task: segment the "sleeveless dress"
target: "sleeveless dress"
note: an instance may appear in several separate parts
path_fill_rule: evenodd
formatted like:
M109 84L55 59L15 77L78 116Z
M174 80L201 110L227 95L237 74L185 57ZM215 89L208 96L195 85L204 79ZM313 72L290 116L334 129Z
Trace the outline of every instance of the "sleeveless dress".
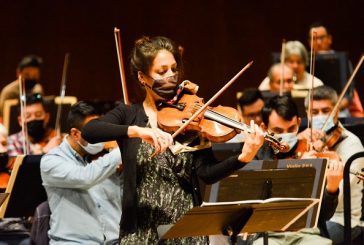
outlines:
M192 153L184 153L173 155L169 150L150 159L149 158L154 151L154 147L149 144L142 142L139 147L137 157L137 207L138 211L137 216L138 227L136 233L126 233L121 230L120 235L121 240L119 244L208 244L208 237L194 237L182 238L160 241L157 232L157 226L164 224L171 224L175 223L189 210L193 207L193 202L192 195L188 188L192 188L189 182L191 173L192 157Z

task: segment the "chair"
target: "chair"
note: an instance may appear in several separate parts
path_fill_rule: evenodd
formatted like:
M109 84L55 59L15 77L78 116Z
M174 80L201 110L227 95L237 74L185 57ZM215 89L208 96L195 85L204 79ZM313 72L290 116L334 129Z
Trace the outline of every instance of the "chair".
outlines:
M5 192L10 194L0 208L0 219L6 217L29 217L33 215L34 211L39 204L47 200L47 196L44 187L42 186L42 182L40 174L40 162L42 155L18 155L16 158L9 181L8 185Z
M49 243L48 231L50 228L50 224L49 224L51 212L50 211L49 205L47 201L46 201L37 206L33 218L33 223L32 225L30 239L31 237L31 244L38 245L48 245Z
M364 150L363 152L359 152L350 157L347 161L344 168L344 177L343 181L344 189L344 244L348 245L352 244L356 245L357 244L364 244L364 227L362 227L361 232L361 234L353 241L352 242L351 233L351 201L350 180L350 167L353 161L357 159L358 158L364 157ZM362 212L364 208L364 198L363 196L362 203ZM362 214L362 221L364 221L363 218L363 211Z

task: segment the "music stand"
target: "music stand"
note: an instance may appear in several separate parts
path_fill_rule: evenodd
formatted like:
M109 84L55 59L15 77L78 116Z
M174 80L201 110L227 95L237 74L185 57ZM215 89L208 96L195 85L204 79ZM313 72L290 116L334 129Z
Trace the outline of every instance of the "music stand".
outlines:
M265 199L277 197L284 198L309 198L322 199L324 188L327 160L325 159L293 159L289 160L263 161L254 161L248 164L243 168L226 178L210 186L210 191L206 191L205 200L209 202L217 202L232 201ZM316 227L321 203L296 223L292 227L305 225L302 227Z
M9 193L9 197L0 208L0 218L9 217L28 217L33 215L36 207L42 202L47 200L47 196L44 187L42 186L42 182L40 174L40 162L42 155L18 155L16 158L8 184L5 192Z
M213 235L223 234L230 236L233 244L236 242L236 236L242 232L251 232L249 233L263 232L268 230L275 231L285 231L290 228L291 224L302 216L312 207L320 201L317 199L305 199L295 200L283 199L279 201L277 200L270 202L261 202L257 201L228 203L218 204L220 203L207 204L206 206L196 207L190 210L174 225L163 225L158 227L158 232L161 239L169 239L179 237L187 237Z
M315 69L315 76L321 79L324 83L324 84L329 86L336 90L339 95L344 87L344 85L351 73L351 69L349 60L347 52L330 52L328 53L320 53L316 55L315 64L316 62Z

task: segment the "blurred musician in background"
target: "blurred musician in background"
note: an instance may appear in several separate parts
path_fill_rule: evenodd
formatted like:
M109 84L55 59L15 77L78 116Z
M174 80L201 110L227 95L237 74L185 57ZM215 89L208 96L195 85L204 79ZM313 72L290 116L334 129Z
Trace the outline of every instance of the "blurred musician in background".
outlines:
M38 93L43 94L43 89L40 83L41 75L42 59L38 56L33 55L29 55L24 57L20 62L16 71L17 76L17 80L16 80L5 86L2 90L0 94L0 116L4 115L3 114L3 109L5 100L12 99L19 99L19 81L18 79L20 75L24 81L26 92L26 94Z
M264 102L263 97L261 93L258 89L254 88L249 88L244 90L241 96L239 97L237 106L240 113L242 117L242 122L248 125L250 125L251 120L253 120L255 124L259 125L262 123L261 112L264 105ZM242 142L244 141L244 137L245 133L241 132L234 137L226 143L231 143Z
M306 70L307 65L308 67L309 62L308 53L306 49L302 43L298 41L288 41L285 45L285 64L291 67L294 72L295 76L295 80L294 89L310 89L312 86L312 76ZM323 85L322 81L316 77L314 77L313 84L314 88L315 87Z
M50 115L46 111L42 96L39 94L31 94L27 96L25 110L25 122L27 127L28 135L28 154L42 154L46 153L51 149L57 146L61 143L61 137L56 135L55 130L49 127L48 122L49 124ZM22 130L20 132L10 135L8 139L8 150L9 156L16 156L25 153L23 144L25 139ZM18 122L21 127L22 124L20 115L18 118Z
M338 113L337 111L333 118L329 118L327 126L322 133L321 130L325 122L338 101L338 97L336 91L330 87L326 86L320 86L313 90L312 112L313 120L311 124L314 130L312 135L314 148L319 149L323 148L336 152L340 158L345 164L352 155L358 152L364 151L363 145L358 137L343 127L343 126L338 120ZM351 213L352 235L353 241L360 233L360 226L362 196L363 184L352 174L350 175L351 197ZM334 244L339 244L343 242L344 223L343 200L343 184L341 181L340 186L339 204L334 215L327 223L327 226L330 237L334 242ZM351 166L351 172L356 173L364 167L364 159L360 158L354 161ZM310 141L310 129L307 129L299 134L299 138ZM308 109L309 99L308 96L305 101L306 108ZM311 117L310 113L307 111L309 119Z
M293 90L294 86L294 75L293 71L288 65L284 64L283 67L280 63L276 63L271 66L268 72L268 75L262 82L259 86L259 90L264 91L269 91L277 93L281 92L280 91L280 84L282 78L283 80L283 92L288 92Z
M314 22L309 28L308 39L308 43L311 47L311 37L313 32L317 33L316 34L316 38L313 39L313 47L315 52L320 55L327 55L334 54L337 52L332 48L333 38L332 34L326 25L320 22ZM363 107L358 93L355 88L355 81L353 81L340 104L340 117L347 117L351 116L356 117L364 117ZM347 64L344 72L349 73L344 75L348 80L353 70L352 64L350 60L346 59ZM342 80L342 78L340 81L342 89L345 87L347 81L346 79ZM338 90L337 93L341 93ZM329 83L330 81L325 82Z

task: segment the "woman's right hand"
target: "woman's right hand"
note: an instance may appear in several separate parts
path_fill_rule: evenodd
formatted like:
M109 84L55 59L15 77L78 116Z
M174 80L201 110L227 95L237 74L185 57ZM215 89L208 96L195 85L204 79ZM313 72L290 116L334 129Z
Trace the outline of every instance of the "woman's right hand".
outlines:
M130 126L128 129L128 134L129 138L136 138L134 137L140 138L146 142L154 146L156 151L155 154L161 153L165 151L169 146L173 144L173 139L171 135L170 134L163 131L158 128L150 128L134 126Z

